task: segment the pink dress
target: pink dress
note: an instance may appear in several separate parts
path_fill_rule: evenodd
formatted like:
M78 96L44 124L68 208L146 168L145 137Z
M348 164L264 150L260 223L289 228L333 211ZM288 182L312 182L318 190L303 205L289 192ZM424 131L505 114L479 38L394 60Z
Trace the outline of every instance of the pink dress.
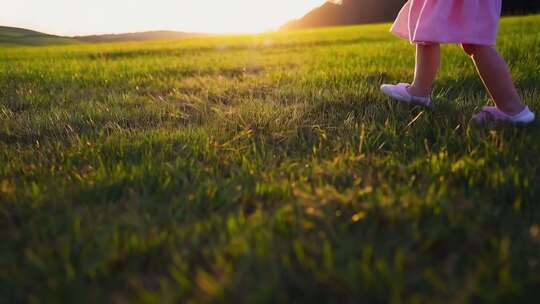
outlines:
M391 32L402 38L407 39L414 43L462 43L495 46L502 5L502 0L409 0L401 10L392 28Z

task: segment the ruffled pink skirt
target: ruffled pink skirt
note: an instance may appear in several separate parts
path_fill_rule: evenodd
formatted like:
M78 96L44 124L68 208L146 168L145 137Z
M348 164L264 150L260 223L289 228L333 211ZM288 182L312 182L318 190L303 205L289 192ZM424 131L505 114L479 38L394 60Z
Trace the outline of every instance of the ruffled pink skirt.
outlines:
M407 39L414 43L462 43L495 46L502 6L502 0L409 0L401 10L392 28L391 32L402 38Z

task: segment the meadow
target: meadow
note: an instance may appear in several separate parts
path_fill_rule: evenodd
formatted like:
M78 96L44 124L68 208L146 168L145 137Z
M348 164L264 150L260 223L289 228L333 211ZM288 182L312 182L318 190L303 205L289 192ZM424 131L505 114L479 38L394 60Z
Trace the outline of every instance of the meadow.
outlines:
M412 80L415 48L389 34L387 24L236 36L220 36L173 41L28 47L0 46L0 303L495 303L534 303L540 296L540 123L522 127L495 125L476 127L469 122L473 113L490 102L469 58L456 46L444 46L443 66L434 92L435 106L432 111L398 104L379 94L381 83ZM533 111L540 112L540 15L503 19L498 48L508 61L520 91Z

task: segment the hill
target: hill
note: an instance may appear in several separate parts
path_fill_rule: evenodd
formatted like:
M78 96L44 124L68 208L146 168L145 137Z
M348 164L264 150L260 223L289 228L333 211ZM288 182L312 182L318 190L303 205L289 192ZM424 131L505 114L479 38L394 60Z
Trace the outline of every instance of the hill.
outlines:
M27 45L40 45L63 44L75 44L80 42L72 38L57 36L43 33L36 31L14 27L0 26L0 44Z
M283 26L281 30L288 30L329 26L386 22L393 20L406 0L343 0L341 4L336 4L331 2L327 2L321 6L309 12L303 17L299 19L290 21ZM503 10L505 14L527 13L540 11L540 1L534 0L516 0L512 1L503 1Z
M0 26L0 44L25 45L29 46L63 44L94 43L119 42L138 41L165 40L172 40L203 36L208 35L201 33L194 33L171 31L155 31L115 34L94 35L84 36L67 37L52 35L32 30L14 27Z

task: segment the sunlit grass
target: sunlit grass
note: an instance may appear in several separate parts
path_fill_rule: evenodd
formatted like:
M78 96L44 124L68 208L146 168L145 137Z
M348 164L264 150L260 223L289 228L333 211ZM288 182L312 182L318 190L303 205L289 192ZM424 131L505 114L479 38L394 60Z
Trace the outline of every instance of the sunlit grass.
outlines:
M397 105L377 92L381 82L409 81L412 76L414 48L387 33L388 24L260 35L201 38L179 41L0 49L0 298L10 302L224 302L305 302L438 303L531 302L540 282L540 212L538 208L540 135L537 123L527 127L473 128L469 123L470 115L489 102L469 60L455 45L444 48L444 63L435 92L436 107L430 111ZM534 29L540 27L540 16L504 19L498 47L508 60L520 90L533 110L540 111L540 38Z

